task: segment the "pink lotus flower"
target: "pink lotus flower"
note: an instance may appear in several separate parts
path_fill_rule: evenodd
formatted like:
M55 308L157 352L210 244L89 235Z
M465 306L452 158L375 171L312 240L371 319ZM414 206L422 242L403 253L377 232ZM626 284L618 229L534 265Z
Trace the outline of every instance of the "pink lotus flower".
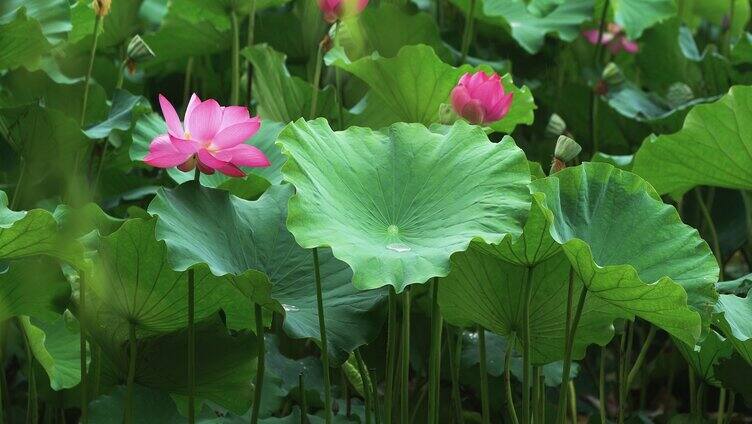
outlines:
M369 0L318 0L319 7L324 15L324 19L329 23L333 23L347 16L355 15L363 11L367 5Z
M205 174L213 174L216 170L228 176L241 177L246 175L239 167L266 167L271 164L262 151L244 143L258 131L261 123L258 117L251 118L247 108L242 106L232 106L222 107L213 99L201 101L196 94L192 95L185 114L185 120L181 123L174 106L160 93L159 101L168 129L168 133L159 135L152 140L148 154L143 160L150 165L159 168L168 168L177 167L184 172L197 168Z
M506 93L499 75L495 73L489 76L483 70L473 73L465 73L451 92L451 100L453 108L457 114L473 124L487 124L500 120L509 112L513 98L513 93Z
M609 23L605 32L600 36L600 44L608 47L612 54L616 55L622 50L632 54L638 52L639 48L637 43L628 39L624 33L622 27L614 23ZM599 29L591 29L583 32L583 36L588 40L588 42L594 45L598 44L599 34Z

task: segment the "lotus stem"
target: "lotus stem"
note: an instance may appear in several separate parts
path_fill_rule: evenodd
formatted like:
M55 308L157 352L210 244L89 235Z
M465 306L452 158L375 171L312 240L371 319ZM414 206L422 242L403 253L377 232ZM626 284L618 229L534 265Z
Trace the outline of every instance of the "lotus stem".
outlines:
M530 374L531 360L530 355L531 351L530 320L530 310L532 298L533 267L529 266L526 271L526 282L524 287L522 320L523 334L523 379L522 402L522 423L531 423L531 387Z
M33 354L31 350L31 342L19 316L16 319L19 330L23 336L25 353L28 361L28 370L27 381L28 389L26 423L29 424L35 424L39 422L38 415L38 400L36 384L35 369L35 362Z
M338 104L338 130L344 130L343 111L344 103L342 82L341 81L341 71L339 67L335 67L335 77L336 89ZM340 46L338 36L341 24L340 19L335 23L334 32L334 47L337 48Z
M317 307L321 344L321 358L323 370L324 382L324 416L326 424L331 424L332 420L332 401L328 349L324 310L323 297L323 292L320 273L319 258L317 248L313 248L312 251L313 256L317 303Z
M127 378L126 393L124 411L124 420L125 424L129 424L133 423L133 417L134 413L133 406L133 395L137 353L137 344L135 323L131 322L129 324L129 364Z
M231 62L231 89L230 104L237 105L239 101L239 94L240 90L239 83L240 74L239 37L239 25L237 15L234 9L230 13L232 31Z
M372 420L372 412L373 407L372 394L371 379L361 353L359 349L355 349L355 356L357 363L359 373L363 382L363 394L365 405L365 424L371 424Z
M576 389L573 381L570 380L568 383L569 397L569 404L571 416L572 423L578 423L577 415L576 394Z
M599 374L599 411L601 422L603 424L607 424L606 415L606 407L605 384L605 366L607 355L607 346L602 346L601 349L600 367Z
M316 119L317 107L318 95L320 83L323 61L323 50L326 38L326 37L319 42L318 46L316 60L316 64L313 81L312 82L312 88L311 107L309 119Z
M722 387L720 389L718 407L716 419L716 424L723 424L725 420L725 412L726 404L725 406L727 393L726 388Z
M532 366L532 398L531 407L532 411L531 416L532 422L539 423L539 412L538 408L540 400L540 376L541 371L539 366Z
M385 397L385 401L384 416L386 424L391 424L393 415L394 382L396 367L397 345L397 307L396 294L394 288L390 286L388 298L388 331L386 368Z
M192 74L194 65L194 59L192 56L187 59L184 81L183 90L183 104L187 106L189 98L191 87Z
M641 350L639 352L634 364L628 374L626 382L626 389L628 390L631 386L635 378L643 363L649 349L655 337L657 331L656 327L651 325L647 336L645 340L642 344Z
M597 134L598 97L594 90L591 90L590 130L591 140L593 144L593 155L600 150L600 143ZM593 57L593 67L596 72L600 64L602 48L601 44L606 26L606 20L610 2L609 0L605 0L600 18L599 25L598 38Z
M466 18L461 47L461 63L464 63L466 61L473 34L474 18L474 14L475 10L476 0L469 0L469 6Z
M487 365L487 357L485 333L485 329L479 325L477 328L478 339L480 378L481 400L482 420L483 424L490 424L490 410Z
M420 408L428 392L429 387L428 382L422 386L419 392L417 400L414 402L414 406L411 414L409 424L414 423Z
M90 51L88 67L84 82L84 88L80 121L80 127L83 128L85 121L89 90L89 86L95 58L99 34L103 18L100 14L96 14L93 35L92 45Z
M688 379L689 387L690 409L690 414L695 417L697 413L697 390L695 374L693 369L690 363L688 363Z
M464 419L462 413L462 409L459 386L459 362L461 354L462 344L462 333L453 331L449 332L451 328L447 327L447 344L449 355L449 360L451 376L451 385L452 400L455 417L455 422L459 424L464 424ZM457 335L454 339L454 346L452 346L452 338L450 334Z
M734 391L730 391L729 396L727 412L726 412L724 420L724 424L729 422L733 419L735 404L736 394Z
M511 355L516 335L513 331L507 340L507 347L505 355L504 372L506 399L509 414L513 424L519 424L519 422L514 404L514 402L511 385L511 375L510 371L511 367Z
M696 201L711 236L711 246L719 266L719 280L723 281L724 277L722 251L721 251L718 233L713 221L711 213L703 198L698 188L694 189Z
M247 47L251 48L254 45L255 29L256 1L257 0L250 0L250 7L248 19ZM252 89L253 69L253 65L251 61L247 59L247 88L246 97L248 105L250 106L252 99Z
M301 418L300 420L301 424L307 424L308 422L307 414L308 410L307 403L304 377L304 371L301 371L299 375L299 386L300 398Z
M618 423L623 424L625 417L626 395L627 368L630 361L629 358L629 354L632 345L633 331L632 323L630 322L622 335L620 346L619 383L618 387L619 405Z
M705 388L706 386L703 380L700 380L697 391L697 407L698 411L697 416L700 418L704 418L705 414Z
M254 307L257 340L258 348L257 365L253 405L251 417L251 423L256 424L258 421L264 380L265 366L265 344L262 306L256 303Z
M441 340L443 327L442 320L443 322L438 303L438 278L434 278L432 284L431 332L429 366L429 424L437 424L439 417L440 376L441 370Z
M115 89L118 90L122 89L126 67L126 60L123 60L119 68L118 75L118 79L116 84Z
M577 328L584 308L584 304L587 296L587 287L583 284L578 301L571 323L569 326L570 330L565 342L567 347L565 353L562 376L562 391L565 384L570 381L570 374L573 350L574 343L576 335ZM565 420L566 413L562 413L559 420ZM566 395L560 394L560 407L561 405L562 397L566 398ZM573 281L573 272L570 276L570 281ZM566 406L566 399L564 399L565 404Z
M3 351L1 344L5 341L0 338L0 424L4 424L4 404L6 396L6 389L4 364ZM0 330L4 330L4 328L0 328Z
M79 340L80 357L81 393L81 415L80 420L81 424L88 424L88 387L87 382L88 378L87 373L87 346L86 333L87 329L86 304L86 280L85 275L81 271L79 281L79 314L78 318L80 335Z
M567 303L565 327L565 335L564 339L565 345L565 356L569 349L570 340L569 336L571 333L573 314L574 281L573 268L570 265L568 282ZM565 416L565 407L567 394L563 387L567 382L563 379L562 380L561 386L559 393L559 399L557 413L557 422L562 422L562 420Z
M400 415L402 423L407 423L409 419L409 384L410 332L410 306L411 308L410 288L406 287L403 292L402 312L401 351L401 381L400 388L401 392L400 399Z
M195 423L195 326L194 322L195 314L195 271L191 267L188 271L188 348L187 356L188 362L188 420L189 424Z

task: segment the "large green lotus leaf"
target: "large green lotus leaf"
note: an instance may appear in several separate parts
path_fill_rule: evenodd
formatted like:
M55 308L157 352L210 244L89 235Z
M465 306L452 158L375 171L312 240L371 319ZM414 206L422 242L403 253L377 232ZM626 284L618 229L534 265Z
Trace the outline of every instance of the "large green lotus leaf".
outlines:
M15 316L26 315L49 320L53 320L62 313L69 301L71 289L61 272L58 264L51 260L40 257L21 259L11 261L8 270L0 274L0 322ZM0 239L3 230L0 226Z
M62 80L45 71L37 71L31 72L23 68L19 68L4 75L0 81L0 83L8 90L0 94L0 103L4 107L17 107L35 103L43 102L45 107L59 110L76 122L80 121L82 102L71 101L72 98L81 98L85 86L83 78ZM84 120L85 124L91 124L105 119L107 114L106 99L106 91L98 84L90 81L86 115Z
M748 165L752 159L752 118L752 87L735 86L717 102L694 107L687 116L682 130L674 134L647 138L636 154L633 170L652 184L659 193L683 193L698 185L704 185L746 190L752 189L752 168Z
M527 267L508 263L473 246L468 251L452 255L452 272L440 282L439 299L442 314L449 323L465 326L478 324L492 332L507 337L515 334L515 343L520 344L522 332L522 316ZM563 359L566 316L566 303L570 264L566 254L560 253L533 266L530 331L533 362L541 365ZM629 318L631 314L619 307L614 307L598 296L587 296L578 328L573 352L575 358L582 358L588 345L595 343L603 346L612 338L614 330L612 324L615 318ZM574 295L578 296L584 284L576 278Z
M677 14L677 7L674 0L613 0L612 5L615 22L624 28L627 36L631 39L635 39L639 38L644 30L660 22L670 18Z
M489 332L485 332L486 344L487 366L487 373L494 377L499 377L503 376L505 364L505 354L507 347L507 340L502 336ZM462 346L461 367L468 368L477 365L480 361L480 357L477 333L471 333L465 332ZM557 361L541 366L541 373L544 378L546 385L550 387L557 387L561 385L562 381L562 373L563 361ZM522 357L514 352L511 358L510 365L510 371L515 378L519 381L523 381L523 362ZM579 364L575 362L571 364L570 376L573 380L579 372Z
M80 327L77 321L69 313L59 316L52 321L38 320L23 316L20 321L23 327L24 331L30 342L30 348L35 358L45 370L49 378L51 388L56 391L74 387L80 382Z
M131 112L138 103L143 100L143 96L134 95L124 90L116 90L111 101L111 106L106 119L88 128L84 132L88 138L99 139L106 138L114 130L119 130L124 131L129 129L131 125Z
M27 16L39 22L42 28L42 32L49 42L54 45L64 40L72 28L70 7L67 0L5 0L0 5L0 24L4 24L14 20L17 12L20 8L24 8Z
M439 122L440 104L449 102L450 94L462 75L473 70L470 66L454 67L442 61L431 47L423 45L402 47L395 57L388 58L382 57L377 54L351 61L341 48L330 50L325 59L328 64L342 68L365 82L371 90L372 95L378 96L383 104L399 122L413 122L428 125ZM514 84L511 77L508 73L503 78L502 82L507 92L514 93L514 99L509 112L503 119L491 125L495 131L511 133L518 124L532 124L535 106L532 95L527 87L518 88Z
M728 358L732 355L733 349L731 342L726 338L711 329L698 344L699 350L680 342L675 342L674 345L679 351L698 376L699 376L706 382L715 386L720 387L720 383L715 375L715 369L721 360Z
M153 50L156 57L143 65L148 67L178 59L215 53L223 51L229 48L231 40L231 26L229 12L221 2L217 1L191 0L176 0L170 2L167 12L158 31L142 37ZM190 45L190 49L184 48Z
M551 224L550 234L562 247L579 277L583 279L589 291L588 295L596 297L658 326L689 345L693 345L700 334L702 316L707 323L717 298L714 285L718 277L718 266L707 244L700 237L696 230L682 223L678 214L672 206L666 205L648 183L631 173L619 170L605 163L585 163L579 166L568 168L549 177L531 182L531 191L544 193Z
M28 211L13 211L8 208L8 200L6 194L0 190L0 260L4 261L38 255L44 255L62 259L75 266L82 266L82 251L79 245L58 236L58 223L55 218L50 212L40 209L35 209Z
M43 54L50 50L51 46L43 33L43 30L39 22L30 17L26 16L25 10L20 10L12 15L12 19L6 22L0 22L0 69L12 69L21 66L35 66Z
M362 289L391 285L400 292L409 284L421 284L432 277L448 275L450 254L464 250L474 238L496 244L507 234L520 235L523 221L530 207L530 196L527 187L530 177L528 164L523 153L510 138L498 144L490 143L482 128L458 122L441 134L433 133L422 125L398 123L381 132L355 127L335 133L323 119L307 122L302 120L290 125L281 133L278 142L289 159L283 169L284 178L295 185L297 193L290 201L287 225L300 245L307 248L329 245L336 257L348 263L354 272L353 283Z
M744 298L733 295L720 295L716 308L718 312L723 314L718 320L718 326L729 339L737 352L752 366L752 319L752 297L748 297Z
M403 46L421 44L431 46L440 58L447 62L451 61L452 55L439 36L439 31L434 18L424 12L420 12L412 14L399 7L389 3L383 3L377 8L373 7L367 8L360 14L345 18L338 33L339 41L350 59L355 60L375 52L384 57L394 57ZM399 32L393 29L400 28Z
M155 220L132 219L127 221L116 231L100 240L97 254L93 259L93 274L87 278L87 287L91 292L90 309L95 316L92 322L97 322L112 340L127 340L129 324L133 323L139 336L171 332L187 326L188 271L179 272L171 270L165 243L155 239ZM228 277L214 277L206 266L199 266L194 269L195 277L195 320L200 321L213 315L220 309L225 309L237 314L239 308L249 309L249 305L234 287L243 283ZM255 281L259 279L252 271L237 279ZM236 323L228 324L234 327L245 327Z
M271 184L279 184L282 180L281 168L285 160L280 150L274 143L284 125L270 120L263 120L259 131L247 142L262 150L270 161L271 165L265 168L241 168L249 175L242 180L250 186L256 187L259 195ZM129 152L130 159L141 163L148 152L150 143L158 134L167 134L167 128L163 117L156 113L150 113L139 118L134 127L132 135L132 142ZM203 185L210 187L218 187L223 188L233 184L237 184L236 180L219 173L210 175L202 174L200 178ZM178 183L183 183L194 179L195 171L183 172L175 168L167 170L169 176Z
M64 183L69 176L77 155L82 153L89 146L90 142L84 135L80 129L77 121L54 109L48 109L38 105L0 110L5 123L8 128L16 150L25 160L24 175L28 184L38 183L48 176L52 180L50 185L56 184L61 185L63 191L67 188Z
M134 385L133 402L134 422L141 424L184 424L188 421L178 410L173 399L166 392L138 385ZM122 424L124 414L126 391L126 387L118 386L111 393L99 396L89 404L89 414L88 421L92 424ZM219 424L228 423L225 419L217 417L205 408L199 414L197 411L196 424Z
M305 117L310 118L312 101L313 85L303 79L290 75L285 65L285 55L274 50L266 44L260 44L243 50L242 55L254 65L253 83L252 87L253 97L259 104L259 115L264 118L279 122L286 123ZM331 120L337 117L338 109L335 92L329 87L318 92L316 116L322 116Z
M244 414L248 409L252 399L252 379L255 374L257 346L257 337L251 333L243 331L230 334L225 326L217 318L196 325L195 382L195 391L197 399L204 399L215 403L237 414ZM175 332L137 339L137 362L135 378L136 384L169 393L183 403L188 393L187 356L188 346L187 331L183 329ZM97 326L91 329L94 340L101 346L105 360L116 381L125 381L128 369L128 344L116 342L110 338L109 330Z
M565 41L572 41L580 35L580 28L582 23L592 19L593 13L593 0L568 0L558 5L551 5L552 9L546 13L537 14L530 11L523 1L515 0L484 0L476 2L476 10L475 17L486 23L506 28L521 47L529 53L535 53L540 50L547 35L552 34ZM469 0L450 0L467 14L469 7Z
M292 337L319 340L319 335L312 252L300 247L286 228L287 204L294 191L291 185L272 186L256 201L247 201L220 190L214 190L189 183L172 190L161 190L150 205L149 212L158 216L157 237L166 241L175 268L181 270L199 263L206 263L215 275L240 274L252 269L265 272L271 285L269 296L276 301L265 305L285 314L284 329ZM352 273L346 264L334 258L328 249L321 249L319 255L326 313L329 353L339 361L345 361L352 350L372 340L377 336L383 322L384 291L378 290L360 292L351 285Z

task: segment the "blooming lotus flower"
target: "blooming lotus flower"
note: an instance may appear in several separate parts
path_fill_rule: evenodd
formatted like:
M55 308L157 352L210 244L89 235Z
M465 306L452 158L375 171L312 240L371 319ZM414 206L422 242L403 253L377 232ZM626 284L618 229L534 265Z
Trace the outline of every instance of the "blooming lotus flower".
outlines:
M360 13L367 5L369 0L318 0L318 5L324 15L324 19L329 23L333 23L341 19L346 16L354 15Z
M488 75L482 71L472 73L465 73L451 92L451 100L453 108L457 114L473 124L487 124L500 120L509 112L513 98L513 93L506 93L499 75L495 73Z
M212 174L217 171L229 176L242 177L246 174L238 167L265 167L271 165L262 150L244 143L259 130L260 122L258 117L250 117L247 107L233 106L221 107L213 98L202 102L197 95L193 94L188 105L183 122L181 122L173 106L164 96L160 94L159 101L168 129L168 133L159 135L152 140L148 153L143 162L158 168L169 168L176 167L183 171L189 171L196 167L203 173Z
M612 54L616 55L622 50L633 55L635 53L640 49L637 43L628 39L624 33L622 27L614 23L609 23L605 32L600 36L600 44L608 47ZM594 45L598 44L599 38L599 29L591 29L583 32L583 36L588 40L588 42Z

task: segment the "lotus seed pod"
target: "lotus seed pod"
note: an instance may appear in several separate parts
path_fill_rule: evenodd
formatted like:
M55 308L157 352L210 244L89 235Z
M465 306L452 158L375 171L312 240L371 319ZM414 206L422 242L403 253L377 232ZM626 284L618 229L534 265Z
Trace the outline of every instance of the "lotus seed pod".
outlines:
M694 99L694 94L692 90L688 85L681 82L678 82L671 85L668 90L666 97L668 104L673 108L680 106Z
M136 62L142 62L147 60L155 56L154 52L152 50L147 44L139 35L135 35L130 41L128 45L126 53L129 61Z
M573 160L580 153L582 149L580 145L576 141L571 138L564 135L560 135L556 143L554 155L556 158L566 162Z
M566 123L560 115L553 113L550 117L545 130L546 134L553 137L561 135L565 133L567 128Z
M607 64L602 73L602 78L609 86L620 85L624 80L624 76L622 72L618 66L615 63L611 62Z
M93 0L92 5L96 15L99 17L103 17L109 14L111 6L111 0Z

